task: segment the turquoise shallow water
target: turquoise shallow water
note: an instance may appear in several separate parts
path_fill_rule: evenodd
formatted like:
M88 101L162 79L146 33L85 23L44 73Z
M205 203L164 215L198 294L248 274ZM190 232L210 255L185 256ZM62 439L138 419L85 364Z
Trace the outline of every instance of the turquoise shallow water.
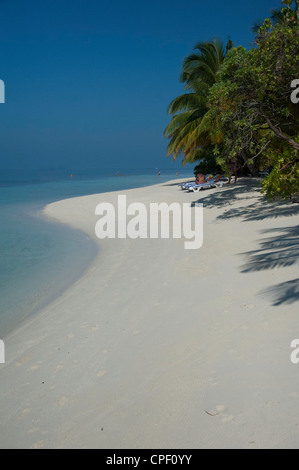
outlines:
M92 261L97 250L95 244L84 234L62 225L49 222L38 215L41 209L48 203L66 198L103 192L135 188L163 182L176 177L175 172L163 172L160 177L153 171L120 175L119 173L103 174L92 172L76 172L72 177L63 171L47 173L29 172L0 172L0 219L1 223L0 238L0 338L2 338L24 319L33 314L59 295L82 274ZM184 172L187 177L192 176L192 172Z

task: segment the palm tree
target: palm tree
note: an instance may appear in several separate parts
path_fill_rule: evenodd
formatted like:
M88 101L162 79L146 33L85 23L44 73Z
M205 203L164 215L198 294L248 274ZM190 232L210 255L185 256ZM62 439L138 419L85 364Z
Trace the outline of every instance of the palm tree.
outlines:
M164 136L170 139L167 155L173 155L173 161L180 155L184 155L183 163L200 159L203 147L206 155L206 148L211 145L211 136L210 134L211 124L208 113L207 100L209 90L216 80L217 74L223 62L227 52L232 46L230 38L225 49L221 40L215 39L209 42L200 42L194 48L197 52L190 55L184 60L182 72L180 81L185 83L185 93L174 99L169 105L168 112L172 117L171 121L164 131Z

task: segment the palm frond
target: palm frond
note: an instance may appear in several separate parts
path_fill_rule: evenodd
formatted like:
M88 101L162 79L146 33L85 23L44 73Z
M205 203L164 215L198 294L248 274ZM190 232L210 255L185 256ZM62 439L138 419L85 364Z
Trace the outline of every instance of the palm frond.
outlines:
M182 95L181 95L173 100L170 104L168 108L168 113L171 114L175 114L181 111L194 109L195 108L206 108L206 98L198 94L194 93L187 93Z
M168 110L169 114L173 115L172 119L164 132L164 136L170 139L167 150L167 155L173 155L174 160L180 155L184 154L183 164L190 158L195 158L198 154L201 147L212 145L211 137L217 144L222 138L221 129L218 130L217 126L208 111L207 99L210 87L215 83L218 72L224 60L226 54L232 45L230 38L225 49L222 42L218 39L214 39L209 42L200 42L195 45L194 52L185 58L182 69L181 80L185 85L185 89L186 93L174 99L170 104Z
M193 110L189 110L181 113L174 116L166 128L164 132L164 136L167 137L171 137L174 132L179 128L181 128L185 126L188 122L193 113Z

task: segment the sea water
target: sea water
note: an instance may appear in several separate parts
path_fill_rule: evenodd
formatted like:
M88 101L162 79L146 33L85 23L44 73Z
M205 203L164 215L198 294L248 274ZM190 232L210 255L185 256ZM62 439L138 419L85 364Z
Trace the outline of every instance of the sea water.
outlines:
M61 294L64 290L83 274L84 270L90 265L97 251L97 245L84 234L61 224L51 222L40 216L41 209L48 203L67 198L104 192L129 189L155 184L176 178L175 171L163 171L159 177L157 171L149 170L121 173L114 171L104 173L96 172L76 172L70 174L64 170L56 171L23 171L0 172L0 317L0 338L2 338L26 318L35 313ZM193 175L190 170L178 175L188 177Z

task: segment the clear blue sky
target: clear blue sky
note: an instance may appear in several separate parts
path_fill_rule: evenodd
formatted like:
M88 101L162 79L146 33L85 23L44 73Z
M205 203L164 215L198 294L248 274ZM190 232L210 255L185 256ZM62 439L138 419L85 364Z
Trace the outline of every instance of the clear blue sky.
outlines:
M229 34L234 43L249 48L253 38L250 28L258 20L269 16L270 10L280 6L280 0L217 0L211 1L188 0L0 0L0 79L4 80L6 89L6 104L0 104L0 168L46 168L64 166L70 169L117 167L124 168L180 168L181 163L174 164L166 156L167 140L162 136L169 119L166 108L172 99L184 91L179 79L183 58L191 52L196 43L218 37L226 42Z

